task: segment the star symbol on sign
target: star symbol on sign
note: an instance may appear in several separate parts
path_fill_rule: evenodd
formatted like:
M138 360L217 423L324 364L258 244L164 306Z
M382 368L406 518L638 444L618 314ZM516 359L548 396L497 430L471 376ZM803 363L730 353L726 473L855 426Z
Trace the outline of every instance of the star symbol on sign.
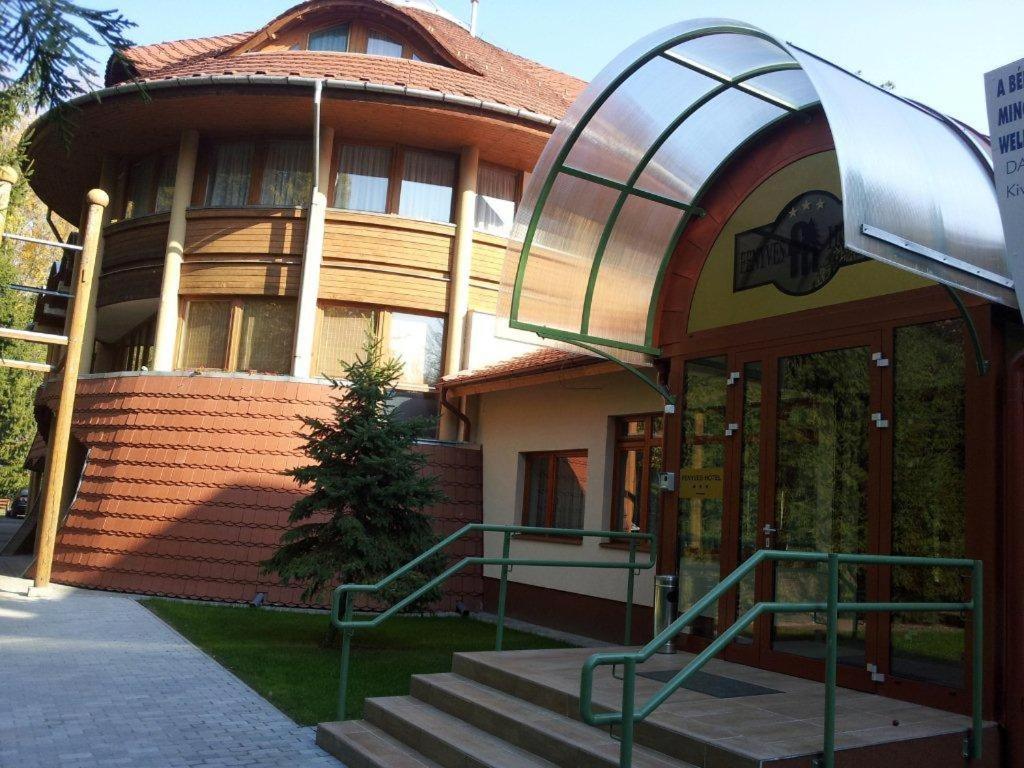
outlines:
M824 206L824 202L822 200L818 200L816 204L816 208L820 210L821 208L822 210Z
M795 218L797 214L797 209L798 208L794 207L790 209L789 214L790 218Z
M804 201L802 205L802 206L805 211L810 210L811 206L810 202L808 201Z

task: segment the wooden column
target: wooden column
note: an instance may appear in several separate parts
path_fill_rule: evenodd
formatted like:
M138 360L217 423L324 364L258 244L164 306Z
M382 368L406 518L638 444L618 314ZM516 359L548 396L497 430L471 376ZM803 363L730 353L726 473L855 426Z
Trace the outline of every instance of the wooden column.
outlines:
M82 347L83 336L88 312L87 289L92 282L96 255L100 239L104 212L109 203L109 196L102 190L94 189L88 193L83 245L77 261L72 284L73 299L69 300L70 314L67 351L56 415L52 428L45 473L44 496L38 527L38 543L34 587L41 590L50 584L53 555L62 499L62 493Z
M447 311L446 346L443 374L448 376L465 368L464 347L469 295L469 284L472 258L479 163L479 149L476 145L462 148L458 180L456 221L457 227L451 263ZM440 439L455 440L458 435L458 419L448 410L443 408L439 430Z
M185 239L187 210L191 201L199 140L198 131L189 129L182 133L176 167L175 183L170 213L160 298L156 329L153 368L158 371L173 371L179 311L178 300Z
M83 298L87 304L87 314L83 337L80 367L80 373L91 373L95 346L97 313L98 283L101 271L105 241L101 234L91 281L87 288L83 293ZM103 156L99 187L110 195L116 182L117 166L116 158L109 153ZM110 222L112 208L108 205L104 210L102 225L103 230Z

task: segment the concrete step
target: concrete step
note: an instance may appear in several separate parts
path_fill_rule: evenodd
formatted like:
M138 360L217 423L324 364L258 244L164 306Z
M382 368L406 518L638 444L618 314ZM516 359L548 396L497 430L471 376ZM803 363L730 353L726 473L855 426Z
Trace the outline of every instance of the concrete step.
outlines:
M439 766L366 721L344 721L321 724L317 729L316 744L339 760L348 768L439 768Z
M457 675L569 719L580 721L578 688L559 687L557 679L542 679L519 673L501 664L492 664L495 654L459 653L453 657L453 672ZM693 733L691 722L689 731L663 726L651 719L637 725L635 736L636 744L691 765L700 767L726 765L732 768L759 768L759 761L748 755L711 743L719 734L712 729L705 733ZM594 711L611 711L594 700ZM528 652L518 652L525 656Z
M411 696L367 699L364 709L366 720L444 768L556 768L554 764Z
M415 675L410 683L413 696L436 708L564 768L618 768L620 742L612 738L609 733L456 674ZM633 756L633 768L694 768L687 764L643 747L636 747Z

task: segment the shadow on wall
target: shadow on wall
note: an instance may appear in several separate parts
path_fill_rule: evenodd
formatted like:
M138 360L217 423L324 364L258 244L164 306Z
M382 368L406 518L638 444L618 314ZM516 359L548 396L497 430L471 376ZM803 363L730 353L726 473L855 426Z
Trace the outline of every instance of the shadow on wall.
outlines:
M248 602L260 591L272 605L304 606L300 588L283 586L260 572L260 564L276 550L300 488L281 472L302 464L299 414L324 414L332 392L328 387L277 378L130 375L81 380L73 429L90 453L80 490L59 534L53 572L54 582L99 589L214 600ZM480 452L469 448L425 443L417 448L429 454L428 471L437 475L449 501L429 509L439 535L446 535L481 517ZM479 569L466 571L448 581L436 609L450 611L460 601L473 611L482 605L482 580ZM460 542L450 553L453 559L480 552L479 537ZM56 392L48 389L43 396L51 401Z

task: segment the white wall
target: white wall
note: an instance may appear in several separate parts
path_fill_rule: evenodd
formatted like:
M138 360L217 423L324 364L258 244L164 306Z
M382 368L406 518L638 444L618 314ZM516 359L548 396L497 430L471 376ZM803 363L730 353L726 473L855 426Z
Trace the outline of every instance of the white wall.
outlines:
M532 451L584 449L588 450L588 474L584 528L598 530L609 530L612 479L611 452L613 445L612 416L662 411L663 400L628 373L622 372L532 387L507 390L479 395L478 437L483 453L483 521L495 524L518 524L522 521L523 471L522 453ZM511 570L510 581L624 601L627 572L623 569L567 569L516 567ZM578 545L513 539L512 555L548 559L627 560L626 552L600 547L601 539L593 538ZM635 603L652 606L654 569L643 571L636 581ZM485 535L485 555L498 557L501 553L501 536ZM486 568L486 576L498 577L501 569Z

